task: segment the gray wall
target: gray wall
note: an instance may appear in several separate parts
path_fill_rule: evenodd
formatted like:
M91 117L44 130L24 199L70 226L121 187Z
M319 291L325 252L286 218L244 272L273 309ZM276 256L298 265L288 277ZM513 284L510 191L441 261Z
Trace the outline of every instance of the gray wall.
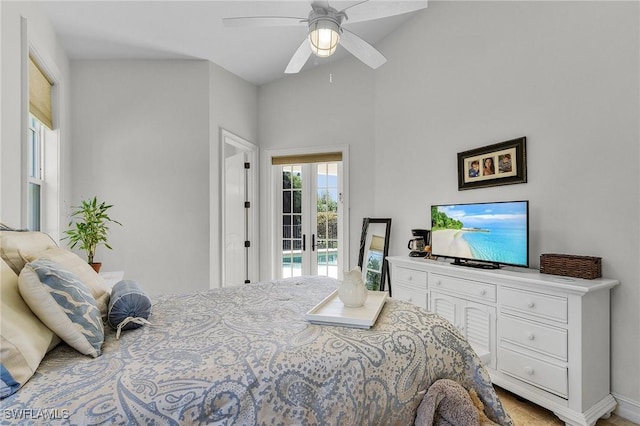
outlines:
M357 264L362 217L373 215L375 193L374 176L377 172L374 168L375 151L373 126L375 97L373 71L358 62L348 61L339 61L328 67L317 68L301 74L289 76L269 85L261 86L259 90L259 123L260 149L263 154L268 150L287 148L303 148L331 145L349 145L350 165L353 169L350 175L350 188L344 188L350 195L350 265ZM266 214L268 171L264 166L261 172L262 213L260 226L264 236L268 227ZM269 262L261 261L261 279L270 278ZM266 253L269 249L267 238L263 237L261 241L261 251Z
M638 418L640 350L639 317L640 204L639 147L639 4L628 2L434 2L379 45L389 61L373 74L351 58L333 65L333 74L346 84L329 97L322 77L330 71L320 69L259 88L261 147L329 144L346 134L355 135L351 166L351 248L356 251L362 216L393 217L391 253L404 255L411 228L430 227L430 204L522 199L530 200L531 224L530 263L538 268L540 254L550 252L602 256L604 275L622 281L612 292L612 391L627 413ZM528 183L458 192L456 153L521 136L527 136ZM340 123L319 134L312 106L314 100L325 121ZM374 103L373 117L369 117L371 99ZM351 265L358 260L352 252Z
M219 199L218 182L214 177L219 175L219 126L226 126L237 132L247 132L251 138L257 122L255 116L256 88L207 61L72 61L72 137L75 143L72 160L74 170L73 189L74 205L95 195L113 205L112 217L123 223L123 227L113 226L110 235L113 252L100 247L96 257L107 271L124 270L126 278L137 280L152 294L202 290L219 281L219 213L216 209Z

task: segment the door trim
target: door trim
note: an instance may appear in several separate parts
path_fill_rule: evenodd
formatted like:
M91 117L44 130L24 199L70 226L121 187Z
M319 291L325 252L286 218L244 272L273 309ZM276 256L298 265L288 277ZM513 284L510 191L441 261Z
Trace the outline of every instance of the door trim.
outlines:
M219 288L225 285L225 256L226 238L225 225L226 221L225 204L225 187L226 183L225 168L225 147L228 145L241 150L247 153L251 167L249 175L249 185L247 197L251 206L249 210L248 232L251 243L249 250L248 268L250 281L255 282L259 281L260 262L259 255L259 251L260 241L258 212L259 208L258 185L259 167L259 148L252 143L223 128L220 128L221 151L220 152L220 213L221 217L220 221L221 225L220 244L220 260L221 280L218 284Z
M266 222L262 222L263 227L266 231L266 242L263 241L264 247L263 253L267 253L262 259L261 279L276 279L278 268L282 267L278 263L278 237L277 221L274 214L278 190L275 185L276 181L272 168L272 158L282 156L320 154L338 152L342 152L342 178L343 188L342 199L343 219L342 224L343 246L343 269L349 269L351 264L350 257L349 242L350 238L349 227L350 222L349 217L350 210L349 205L349 145L329 146L266 150L263 159L263 175L261 193L266 194L264 202L266 215ZM338 271L339 277L343 271Z

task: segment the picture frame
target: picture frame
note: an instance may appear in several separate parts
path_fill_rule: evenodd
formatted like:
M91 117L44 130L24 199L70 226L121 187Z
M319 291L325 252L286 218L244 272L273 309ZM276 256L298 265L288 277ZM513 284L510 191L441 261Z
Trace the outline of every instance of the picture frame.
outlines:
M362 271L362 278L366 285L367 289L375 291L384 291L389 277L388 262L386 258L388 255L390 236L391 218L363 218L358 265Z
M522 183L527 183L526 150L526 136L462 152L457 154L458 168L458 190L463 190L494 186Z

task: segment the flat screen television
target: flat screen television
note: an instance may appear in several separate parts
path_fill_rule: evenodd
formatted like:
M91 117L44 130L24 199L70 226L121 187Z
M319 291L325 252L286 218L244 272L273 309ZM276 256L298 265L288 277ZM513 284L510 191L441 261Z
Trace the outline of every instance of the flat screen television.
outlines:
M507 202L497 202L462 204L450 204L432 205L431 210L432 227L431 232L431 256L453 258L455 264L486 268L497 268L501 265L528 267L529 242L528 201L509 201Z

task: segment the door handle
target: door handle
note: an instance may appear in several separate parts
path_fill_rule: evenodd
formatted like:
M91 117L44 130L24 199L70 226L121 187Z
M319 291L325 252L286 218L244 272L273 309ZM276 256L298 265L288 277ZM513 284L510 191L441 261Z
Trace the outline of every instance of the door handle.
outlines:
M306 234L303 234L302 239L302 250L305 251L306 251Z
M312 234L312 251L315 251L316 246L315 241L315 234Z

